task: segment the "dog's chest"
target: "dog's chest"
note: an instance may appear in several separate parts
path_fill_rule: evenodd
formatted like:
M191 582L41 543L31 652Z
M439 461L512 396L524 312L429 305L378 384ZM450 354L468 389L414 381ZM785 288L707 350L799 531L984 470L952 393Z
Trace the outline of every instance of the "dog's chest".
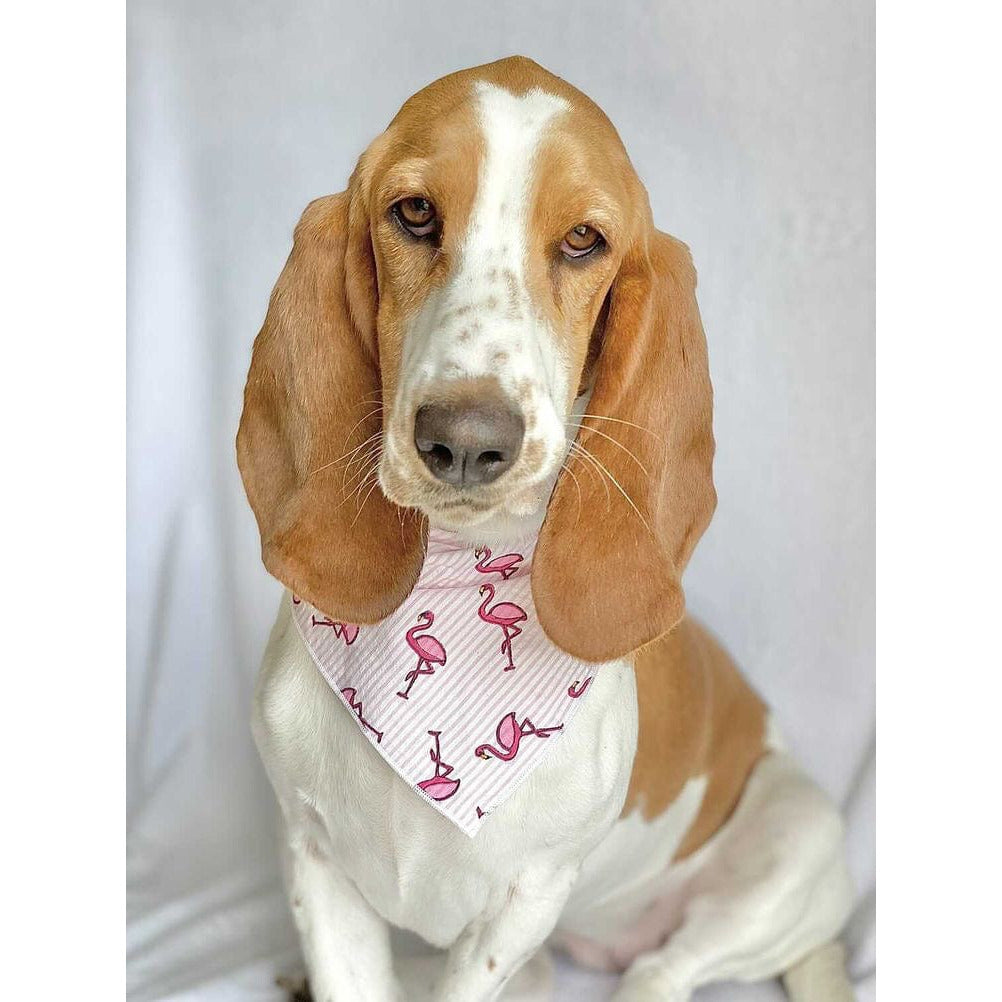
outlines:
M571 723L535 769L489 817L472 839L421 799L381 758L319 673L289 617L287 606L280 614L264 662L255 705L255 735L267 769L283 803L290 839L304 841L348 875L378 914L395 925L415 931L436 946L448 946L467 924L509 895L527 870L543 871L577 865L607 832L622 809L636 743L636 692L632 667L624 661L602 667Z

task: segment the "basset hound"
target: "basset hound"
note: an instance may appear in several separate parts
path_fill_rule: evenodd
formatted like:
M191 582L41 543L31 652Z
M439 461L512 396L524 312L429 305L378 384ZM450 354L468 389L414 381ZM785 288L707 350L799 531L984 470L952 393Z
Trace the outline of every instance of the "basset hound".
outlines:
M766 707L712 636L685 614L681 575L715 508L711 386L689 250L654 226L647 195L611 122L586 96L526 58L510 58L443 77L411 97L360 158L345 191L308 205L254 346L237 443L238 465L260 530L265 567L287 587L257 684L252 729L282 812L287 889L316 1002L384 1002L428 997L444 1002L549 997L550 948L621 975L616 1000L683 1002L704 982L782 977L794 1002L839 1002L853 998L838 937L852 902L840 815L784 751ZM393 954L390 927L409 930L443 952L432 970Z

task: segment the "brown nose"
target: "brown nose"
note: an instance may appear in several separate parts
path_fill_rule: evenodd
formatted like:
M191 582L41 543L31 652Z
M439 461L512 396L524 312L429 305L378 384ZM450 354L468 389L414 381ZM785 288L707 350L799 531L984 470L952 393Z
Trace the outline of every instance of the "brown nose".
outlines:
M463 486L486 484L495 480L513 465L519 453L524 433L524 422L521 415L500 404L443 404L426 404L418 409L415 419L414 441L419 454L428 468L436 478L452 485Z

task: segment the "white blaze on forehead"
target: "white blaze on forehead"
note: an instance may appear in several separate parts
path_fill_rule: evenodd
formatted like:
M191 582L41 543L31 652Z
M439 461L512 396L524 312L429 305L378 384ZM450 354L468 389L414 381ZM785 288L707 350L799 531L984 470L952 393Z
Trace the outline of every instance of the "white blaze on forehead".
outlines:
M426 401L426 393L439 391L443 383L485 376L495 376L504 391L523 408L526 425L525 443L541 445L549 463L565 451L564 414L569 386L569 358L541 308L532 301L526 281L532 191L537 153L553 121L571 107L566 100L535 88L519 96L492 84L477 82L474 93L484 150L479 169L476 192L465 232L459 240L450 277L442 288L431 294L405 337L399 392L405 415Z
M550 123L570 107L564 99L537 89L518 96L496 86L482 82L475 85L478 117L484 145L475 198L463 237L459 242L453 274L419 324L428 328L428 342L420 348L420 365L427 379L449 379L493 374L510 393L518 386L534 384L533 396L562 402L566 392L566 364L561 365L559 346L540 309L532 302L525 280L535 157Z
M404 378L412 377L416 383L494 374L508 391L531 378L556 400L563 390L556 375L556 341L531 299L525 282L534 160L549 123L570 107L563 99L536 89L519 96L481 81L475 85L478 119L484 146L474 201L449 280L439 292L431 296L417 319L404 351ZM498 361L499 352L507 356L503 363Z
M477 194L463 251L464 265L485 267L488 260L494 260L500 248L503 252L503 263L523 279L529 220L532 168L536 152L547 127L554 118L570 108L565 100L536 88L518 96L491 84L479 82L476 87L485 151Z
M532 301L526 282L533 173L538 149L552 121L571 108L566 100L536 88L519 95L483 81L476 83L479 122L485 146L476 195L460 255L459 272L451 293L473 301L477 315L465 352L468 367L476 373L496 375L506 390L529 379L533 390L529 420L536 418L534 431L552 447L563 440L563 423L555 409L566 397L567 359L562 357L558 339ZM499 350L506 356L503 363L496 362Z

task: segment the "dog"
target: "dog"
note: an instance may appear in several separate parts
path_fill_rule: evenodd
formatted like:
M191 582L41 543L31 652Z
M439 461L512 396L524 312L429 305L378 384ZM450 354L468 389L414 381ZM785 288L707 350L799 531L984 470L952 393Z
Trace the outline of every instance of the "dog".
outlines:
M287 587L256 688L252 730L284 819L284 875L316 1002L411 1000L425 992L391 950L390 928L409 930L444 952L429 992L439 1002L546 997L550 947L594 967L621 972L618 1002L684 1002L702 983L782 977L793 1002L842 1002L853 997L838 939L853 900L839 813L787 755L766 707L712 636L685 613L681 573L714 511L712 393L688 247L654 227L647 195L611 122L587 96L526 58L514 57L446 76L414 95L361 157L345 191L308 205L254 346L237 440L238 465L261 533L263 564ZM451 712L459 723L479 677L527 704L547 685L560 697L561 722L512 711L476 748L430 726L447 690L465 676L470 685ZM377 704L399 724L422 728L410 751L435 775L417 785L389 758ZM456 574L460 627L414 602L434 553L439 574ZM443 814L462 791L488 796L489 775L506 784L502 799L452 817ZM519 741L532 767L515 782L502 772ZM500 613L484 597L488 589L522 588ZM365 637L400 616L400 645L385 630L365 655ZM340 665L349 655L360 683L341 686ZM485 654L461 658L465 636Z

